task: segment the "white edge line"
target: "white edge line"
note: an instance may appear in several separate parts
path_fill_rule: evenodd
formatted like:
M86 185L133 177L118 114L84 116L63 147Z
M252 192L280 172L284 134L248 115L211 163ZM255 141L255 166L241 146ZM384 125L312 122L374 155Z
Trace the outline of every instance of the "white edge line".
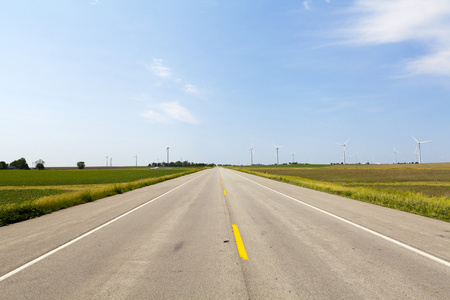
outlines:
M163 197L168 194L183 186L187 184L193 180L198 178L200 176L196 176L188 181L150 200L124 213L105 223L89 231L66 243L54 249L31 261L19 267L0 277L0 282L22 271L27 268L48 257L75 243L80 240L107 226L126 216L158 199Z
M362 226L358 224L343 218L321 209L314 206L292 197L277 191L258 183L238 174L236 175L273 192L300 203L306 206L346 223L362 230L381 238L397 245L413 252L450 268L450 262L447 261L415 248L399 241L377 232Z

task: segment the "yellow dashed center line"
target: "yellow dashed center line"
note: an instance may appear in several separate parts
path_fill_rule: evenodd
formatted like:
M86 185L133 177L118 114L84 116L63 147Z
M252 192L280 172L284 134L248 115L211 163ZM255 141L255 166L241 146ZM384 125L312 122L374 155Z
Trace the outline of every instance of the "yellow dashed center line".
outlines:
M237 225L233 224L232 225L233 230L235 237L236 243L240 257L244 260L248 260L248 258L243 242L238 229ZM223 185L222 177L220 175L221 184ZM226 196L227 194L225 190L223 190L224 195Z
M248 260L248 257L242 240L237 225L233 224L232 226L235 237L238 250L240 257L244 260Z

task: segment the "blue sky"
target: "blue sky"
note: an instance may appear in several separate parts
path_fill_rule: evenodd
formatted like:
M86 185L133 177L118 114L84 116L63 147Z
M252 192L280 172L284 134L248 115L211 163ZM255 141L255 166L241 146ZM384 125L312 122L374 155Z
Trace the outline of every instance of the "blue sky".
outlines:
M127 1L88 0L84 1L9 1L0 5L0 100L2 111L0 122L0 159L8 163L23 156L30 163L42 158L48 166L76 166L76 161L85 161L87 166L105 166L107 155L115 166L134 165L137 154L139 166L166 159L166 146L170 146L170 160L240 164L250 164L250 147L254 148L254 163L268 164L276 162L274 144L283 145L279 152L280 164L291 161L293 152L297 162L325 163L342 162L342 148L337 145L351 138L347 145L347 161L373 162L390 163L394 161L394 147L399 151L398 162L413 161L416 143L413 139L433 141L422 145L422 162L450 162L450 1L446 0L270 1Z

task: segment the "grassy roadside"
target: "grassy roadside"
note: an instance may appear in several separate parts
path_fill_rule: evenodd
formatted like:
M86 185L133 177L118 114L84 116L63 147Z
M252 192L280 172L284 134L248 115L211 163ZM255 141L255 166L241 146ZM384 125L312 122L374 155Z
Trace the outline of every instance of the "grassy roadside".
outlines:
M83 189L60 194L44 196L33 200L23 201L18 201L11 203L6 203L0 206L0 226L14 223L33 218L62 209L84 203L91 202L96 200L147 186L193 173L206 168L197 168L181 172L162 176L136 180L128 182L105 184L100 187L97 184L92 187L87 186Z
M450 222L450 197L427 197L420 193L405 191L397 191L374 187L360 187L346 186L331 182L327 182L315 180L294 176L272 174L239 168L233 168L234 170L296 185L307 188L325 192L379 205L420 215L445 221Z

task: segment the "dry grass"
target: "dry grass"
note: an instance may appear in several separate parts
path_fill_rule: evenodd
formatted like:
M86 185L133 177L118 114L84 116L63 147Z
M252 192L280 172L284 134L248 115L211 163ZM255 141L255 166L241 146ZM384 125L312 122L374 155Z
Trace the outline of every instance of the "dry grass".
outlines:
M72 190L62 194L45 196L34 200L24 201L13 201L0 205L0 226L1 226L29 219L55 211L69 207L93 201L116 194L120 194L131 190L143 187L196 172L203 169L197 168L192 168L190 170L173 174L157 177L142 179L130 182L103 184L85 185L77 186ZM47 185L44 191L49 191ZM20 191L26 191L26 188Z
M286 166L248 167L238 170L309 188L339 195L359 200L418 214L450 222L450 164L425 164L423 165L339 165L305 168L306 167Z

